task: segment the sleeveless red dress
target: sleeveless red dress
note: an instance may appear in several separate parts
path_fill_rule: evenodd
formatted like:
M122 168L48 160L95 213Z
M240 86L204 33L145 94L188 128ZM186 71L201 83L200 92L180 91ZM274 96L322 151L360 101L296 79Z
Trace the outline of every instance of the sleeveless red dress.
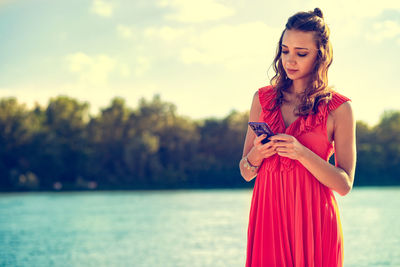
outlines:
M263 161L255 181L250 210L247 237L247 248L246 267L301 267L305 266L326 267L335 267L343 265L343 236L337 203L332 190L318 181L302 164L295 160L275 154ZM260 120L268 123L275 133L284 133L294 136L301 143L325 160L328 161L334 150L333 144L328 141L326 123L329 112L350 99L338 93L334 92L328 104L320 104L317 114L299 117L286 129L280 109L269 111L268 109L273 107L273 100L276 94L271 85L259 89L259 98L262 109Z

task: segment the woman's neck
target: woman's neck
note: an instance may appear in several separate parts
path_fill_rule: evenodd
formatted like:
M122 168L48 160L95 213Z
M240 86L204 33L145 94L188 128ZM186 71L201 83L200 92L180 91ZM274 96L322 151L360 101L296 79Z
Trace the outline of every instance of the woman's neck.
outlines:
M296 95L300 96L299 95L303 94L308 84L308 81L305 79L298 79L293 81L291 87L289 88L289 92L292 94Z
M293 103L291 104L297 105L300 103L301 99L302 96L307 86L308 82L307 83L305 79L302 79L298 80L294 80L291 85L286 91L284 94L284 101L288 103Z

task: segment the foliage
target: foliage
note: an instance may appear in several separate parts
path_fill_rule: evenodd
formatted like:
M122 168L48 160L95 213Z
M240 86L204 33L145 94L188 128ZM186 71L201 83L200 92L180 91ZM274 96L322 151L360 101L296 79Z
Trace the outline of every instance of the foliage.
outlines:
M375 127L370 127L362 122L357 122L357 149L358 158L356 171L360 179L356 183L362 185L398 185L400 181L400 111L395 111L387 111L383 114L379 123Z
M137 109L127 107L124 99L116 97L111 102L109 106L103 109L95 116L89 116L89 104L66 96L60 96L51 99L46 107L36 106L30 109L13 98L0 98L0 190L5 191L30 190L72 190L95 189L144 189L210 187L252 187L240 175L238 164L241 157L248 116L248 112L231 111L225 118L209 118L197 121L177 114L175 105L161 100L160 96L156 95L150 100L140 99ZM355 185L392 185L399 184L400 164L400 111L386 111L377 125L372 127L361 121L357 122L357 165Z

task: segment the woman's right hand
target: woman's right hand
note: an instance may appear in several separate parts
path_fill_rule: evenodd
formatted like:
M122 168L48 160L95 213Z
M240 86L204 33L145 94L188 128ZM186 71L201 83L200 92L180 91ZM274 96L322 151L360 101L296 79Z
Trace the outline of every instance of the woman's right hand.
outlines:
M254 153L256 153L256 157L259 159L262 159L270 157L275 154L277 153L274 146L275 142L276 141L270 141L264 144L263 144L260 142L268 136L264 134L265 135L261 135L255 138L253 143L254 145Z

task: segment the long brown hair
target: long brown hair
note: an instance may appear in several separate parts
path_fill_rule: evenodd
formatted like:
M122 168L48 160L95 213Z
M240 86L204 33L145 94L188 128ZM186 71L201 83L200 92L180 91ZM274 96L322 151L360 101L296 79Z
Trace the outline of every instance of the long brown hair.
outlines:
M315 8L314 11L304 12L298 12L289 18L281 35L278 45L273 63L275 74L270 81L277 93L275 100L275 105L273 109L279 108L284 100L283 92L287 92L293 82L287 76L283 66L281 58L282 46L282 40L286 30L296 30L306 32L313 32L318 52L315 64L311 76L310 82L301 97L301 102L295 113L302 116L317 112L318 106L320 102L326 102L332 98L332 88L328 86L328 69L332 62L333 58L333 53L331 44L329 39L330 31L323 18L322 12L319 8Z

